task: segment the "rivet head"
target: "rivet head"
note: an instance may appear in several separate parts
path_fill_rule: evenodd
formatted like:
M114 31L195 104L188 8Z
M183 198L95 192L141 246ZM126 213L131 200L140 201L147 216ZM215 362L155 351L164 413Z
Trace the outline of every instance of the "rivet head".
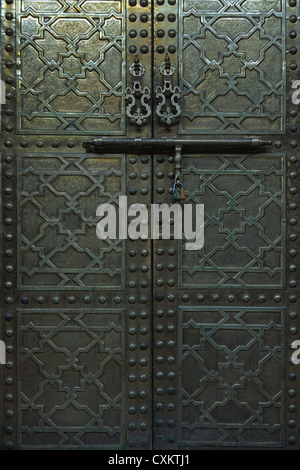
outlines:
M128 443L129 447L135 447L136 445L136 440L134 439L130 439L132 438L128 439Z
M293 444L292 445L296 443L297 441L296 437L294 436L290 436L288 439L289 444Z
M143 405L139 408L139 410L141 414L145 414L149 411L148 410L147 406Z
M131 22L135 22L137 20L137 16L135 14L131 14L129 15L129 19Z
M140 17L141 22L142 22L146 23L148 20L148 15L146 14L142 14Z
M297 16L295 15L291 15L289 19L290 22L292 23L296 23L297 21Z
M10 435L11 434L15 431L14 430L12 426L6 426L5 429L5 433Z
M25 296L22 296L21 299L21 303L25 304L29 303L29 297Z
M131 367L135 366L136 364L136 360L134 358L130 358L128 361L128 365Z
M211 300L215 302L219 301L220 297L218 294L214 294L212 295L211 296Z

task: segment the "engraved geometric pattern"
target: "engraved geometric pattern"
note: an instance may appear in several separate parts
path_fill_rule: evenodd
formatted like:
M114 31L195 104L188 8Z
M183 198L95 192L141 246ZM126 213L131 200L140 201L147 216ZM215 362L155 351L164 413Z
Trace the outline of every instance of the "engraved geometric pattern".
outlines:
M181 244L179 258L179 285L184 288L213 287L260 288L263 284L264 288L284 287L285 217L285 181L284 160L282 156L268 154L268 156L214 156L197 158L190 156L184 157L184 185L186 189L186 203L204 203L205 214L204 247L197 252L185 250L183 242Z
M49 0L39 1L24 0L16 3L20 4L18 40L20 59L20 73L18 77L18 130L24 132L41 131L45 134L50 133L86 133L91 132L117 134L123 134L125 129L123 63L125 59L124 2L117 0L68 2L67 0L53 1Z
M19 392L21 415L21 446L28 449L45 444L53 449L92 448L100 444L104 448L120 448L123 444L123 409L122 403L124 395L122 376L124 365L122 352L124 348L122 331L124 330L122 309L106 310L97 309L88 312L63 310L58 313L53 309L43 311L20 312L21 327L20 338L21 355L20 374L21 379Z
M100 240L96 234L97 217L95 212L99 204L110 203L117 209L117 201L119 196L125 193L124 158L120 156L108 157L90 157L80 154L71 156L64 154L45 154L41 157L24 154L20 161L20 186L19 199L20 203L19 264L19 285L31 289L39 289L43 287L56 290L80 288L93 289L121 289L124 284L124 240Z
M198 0L183 0L180 12L181 21L180 25L181 51L180 69L183 115L181 123L181 133L202 133L213 132L232 133L274 133L283 132L285 128L284 63L284 7L285 2L278 0L220 0L216 1Z
M283 310L279 308L260 309L256 308L181 308L182 332L181 336L182 362L180 366L182 373L182 405L179 434L181 445L199 446L203 445L254 446L280 446L284 443L283 410L284 396L282 396L284 389L283 326Z

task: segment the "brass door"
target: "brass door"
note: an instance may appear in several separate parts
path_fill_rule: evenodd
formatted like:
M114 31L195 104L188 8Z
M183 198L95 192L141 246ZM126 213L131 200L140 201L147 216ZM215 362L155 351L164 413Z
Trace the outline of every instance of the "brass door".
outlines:
M299 4L296 0L100 0L6 0L1 2L2 31L1 36L2 70L1 77L6 97L1 116L3 228L2 313L2 339L6 345L6 365L1 365L2 449L170 449L299 448L297 364L291 362L291 343L297 339L299 282L297 206L298 202L298 101L294 99L299 76L297 43ZM202 250L188 252L182 240L100 240L96 237L97 205L109 202L118 210L118 196L128 196L128 204L173 203L171 187L179 170L186 193L185 202L205 205L205 241Z

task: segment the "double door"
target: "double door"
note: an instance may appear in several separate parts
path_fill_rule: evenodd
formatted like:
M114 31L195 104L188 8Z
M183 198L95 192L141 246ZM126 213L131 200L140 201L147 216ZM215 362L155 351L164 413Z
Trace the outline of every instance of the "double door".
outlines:
M299 6L297 1L261 0L98 0L1 1L2 84L6 87L1 117L3 229L2 312L2 338L6 346L6 365L1 365L2 449L168 449L299 448L298 365L291 362L291 342L297 339L299 283L297 148L299 144L297 102L291 98L297 84L297 42ZM112 203L118 214L120 197L126 195L128 204L174 204L172 188L177 176L185 188L185 199L176 204L203 204L205 213L204 247L187 251L184 239L99 239L96 234L98 205Z

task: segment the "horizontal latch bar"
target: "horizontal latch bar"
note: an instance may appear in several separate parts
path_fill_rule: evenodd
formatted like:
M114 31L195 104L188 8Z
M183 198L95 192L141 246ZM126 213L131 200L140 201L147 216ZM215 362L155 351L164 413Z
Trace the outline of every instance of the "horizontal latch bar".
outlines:
M153 138L124 138L102 137L87 139L82 143L85 148L95 148L95 150L110 151L121 151L125 153L132 151L138 152L147 150L158 151L162 153L173 150L177 147L181 147L182 151L187 150L195 152L208 151L219 151L230 150L238 151L256 149L271 145L273 141L262 139L257 137L237 138L198 138L192 139L171 137Z

